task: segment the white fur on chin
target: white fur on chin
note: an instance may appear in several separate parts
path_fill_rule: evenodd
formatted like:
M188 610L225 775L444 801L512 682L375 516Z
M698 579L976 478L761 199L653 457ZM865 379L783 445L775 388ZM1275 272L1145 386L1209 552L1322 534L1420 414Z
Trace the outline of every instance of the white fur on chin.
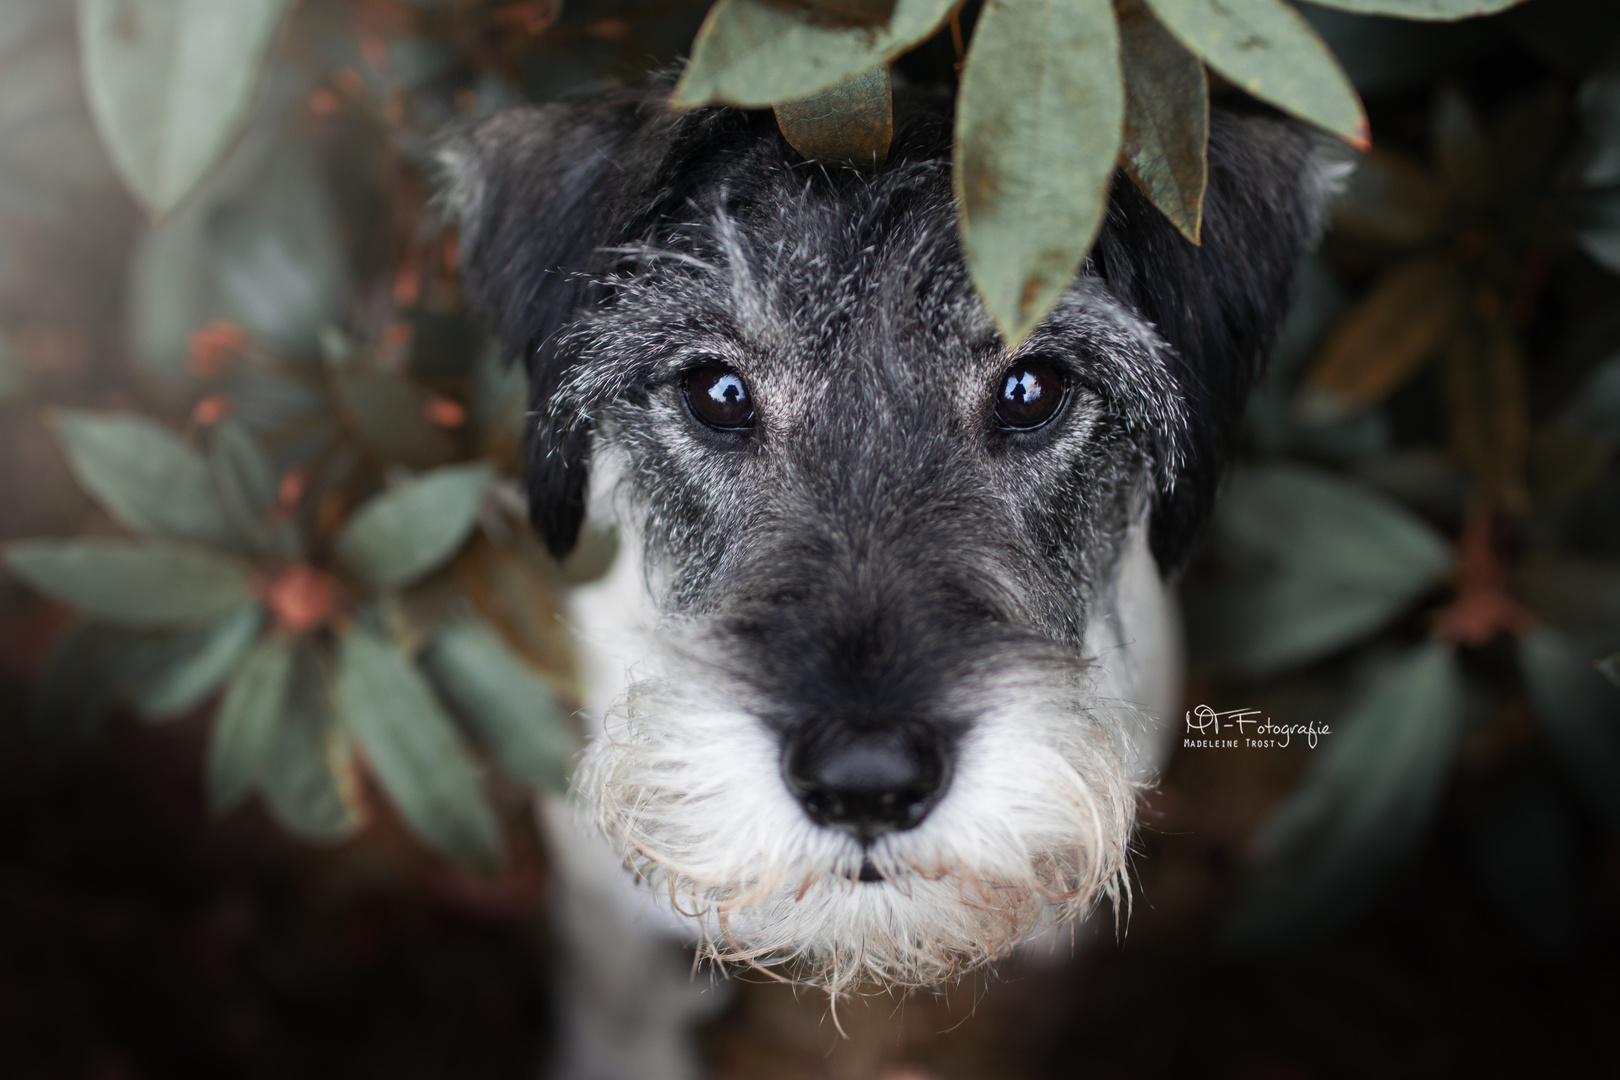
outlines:
M866 854L884 881L859 882L863 851L854 838L813 824L782 781L778 740L753 714L714 707L717 700L733 700L714 665L671 659L667 676L635 682L586 753L575 782L601 826L619 844L626 861L697 925L706 954L762 967L788 963L791 976L840 992L865 982L912 987L945 981L1004 955L1041 926L1083 915L1100 894L1119 902L1137 788L1108 732L1126 730L1137 720L1130 706L1095 701L1088 669L1074 661L996 664L996 676L975 681L976 722L963 741L948 791L920 827L879 837Z

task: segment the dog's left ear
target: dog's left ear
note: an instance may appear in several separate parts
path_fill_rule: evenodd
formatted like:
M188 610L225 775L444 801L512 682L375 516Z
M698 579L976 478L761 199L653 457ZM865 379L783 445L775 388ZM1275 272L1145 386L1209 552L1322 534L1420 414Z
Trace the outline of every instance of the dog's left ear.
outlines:
M1212 510L1217 487L1250 392L1294 296L1295 279L1302 259L1319 239L1324 204L1336 170L1320 158L1315 139L1301 125L1275 116L1213 110L1208 155L1209 171L1200 247L1189 244L1124 175L1116 177L1109 214L1092 254L1093 263L1112 291L1151 323L1174 350L1169 361L1187 407L1189 424L1175 446L1162 448L1182 462L1172 488L1159 494L1153 505L1151 545L1162 572L1177 575L1194 552Z
M575 546L585 511L591 436L588 418L558 413L553 398L564 373L555 349L557 332L576 310L600 300L593 277L601 268L599 250L619 233L633 197L656 165L636 136L666 116L661 95L628 92L502 112L446 146L439 154L446 170L446 195L460 226L459 246L464 288L471 305L494 321L508 356L522 356L529 373L531 429L527 468L531 519L552 553L560 559Z

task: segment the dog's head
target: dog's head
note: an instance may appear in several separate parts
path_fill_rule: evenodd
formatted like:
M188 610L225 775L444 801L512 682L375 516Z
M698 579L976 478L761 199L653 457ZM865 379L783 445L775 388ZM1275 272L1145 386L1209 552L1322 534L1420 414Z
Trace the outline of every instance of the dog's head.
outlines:
M510 112L485 123L449 153L468 293L529 365L532 386L531 515L554 553L567 553L581 529L592 456L612 455L666 622L661 668L632 688L582 766L581 788L635 863L703 921L717 954L760 961L805 960L799 973L839 988L866 976L894 983L933 982L1004 951L1048 915L1067 916L1118 887L1136 794L1126 763L1129 706L1100 692L1087 626L1116 614L1114 589L1125 548L1150 520L1152 552L1168 573L1183 562L1207 513L1230 433L1315 228L1323 192L1307 136L1280 120L1216 112L1202 247L1190 245L1123 179L1091 257L1056 310L1026 342L1009 352L973 291L958 246L951 191L948 102L902 100L889 163L875 175L805 163L782 141L769 112L667 112L657 95L631 94Z

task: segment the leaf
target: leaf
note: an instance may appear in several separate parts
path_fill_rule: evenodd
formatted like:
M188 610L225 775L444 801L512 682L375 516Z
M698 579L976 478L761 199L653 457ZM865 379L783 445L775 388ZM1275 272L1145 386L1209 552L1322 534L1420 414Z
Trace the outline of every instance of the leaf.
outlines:
M207 756L206 771L210 805L215 814L224 813L242 801L250 791L272 743L285 706L293 667L295 638L275 634L256 645L229 681L212 729Z
M168 430L141 416L116 414L106 415L63 409L52 414L53 423L75 476L86 491L126 526L146 535L216 544L230 544L235 537L213 492L205 459Z
M1437 236L1446 225L1446 192L1426 171L1402 157L1376 148L1362 154L1342 193L1332 203L1334 232L1356 239L1396 248L1410 247Z
M1577 231L1576 240L1583 251L1597 263L1612 273L1620 274L1620 189L1610 187L1596 191L1580 193L1570 199L1569 212Z
M798 12L807 21L817 25L879 27L890 20L895 8L895 0L766 0L773 6Z
M157 216L168 212L187 194L222 153L245 119L272 38L286 7L286 0L79 0L80 40L88 102L112 160L129 189Z
M1436 163L1449 193L1466 206L1477 209L1485 206L1492 178L1489 144L1479 117L1463 93L1455 85L1447 84L1440 87L1436 97L1432 122L1432 136Z
M485 871L492 871L498 861L500 840L497 823L481 789L477 774L451 723L423 678L401 653L371 631L356 628L342 636L335 697L342 721L362 746L381 785L412 829L441 852Z
M886 63L856 74L822 93L776 105L774 109L780 130L791 146L807 160L842 163L874 171L886 162L893 131L892 91Z
M1517 5L1524 0L1310 0L1317 5L1365 15L1385 15L1411 19L1449 21L1496 13Z
M78 623L55 645L35 686L30 711L35 734L48 751L60 754L98 735L108 715L132 680L145 670L150 655L145 638L129 631L88 623Z
M989 0L980 15L963 75L957 105L954 171L962 244L973 282L1010 350L1034 328L1069 287L1101 224L1120 143L1124 109L1117 30L1109 0Z
M244 423L234 416L227 416L214 427L210 438L208 464L217 496L226 517L242 539L260 554L296 560L301 554L296 530L290 522L273 523L268 519L279 503L278 483L274 468Z
M1388 870L1420 843L1437 809L1461 734L1464 688L1452 647L1431 642L1413 650L1374 677L1344 718L1333 724L1300 787L1270 815L1259 836L1260 864L1250 887L1224 923L1224 944L1239 950L1277 948L1315 937L1347 921L1372 897ZM1304 722L1305 718L1278 718L1278 722Z
M163 541L129 543L88 539L72 541L27 541L10 544L5 556L14 573L36 588L83 609L87 615L131 628L161 628L206 622L223 616L255 600L254 582L246 566L236 560L205 549Z
M1204 195L1207 184L1207 146L1209 130L1209 105L1207 79L1202 63L1190 53L1154 18L1143 0L1116 0L1123 64L1125 96L1122 153L1127 174L1190 242L1199 243Z
M534 788L566 792L570 762L576 748L550 686L504 644L499 635L478 620L460 619L447 624L435 635L423 659L424 667L447 701L470 722L483 742L490 748L498 766L511 777Z
M1502 321L1484 326L1471 322L1448 340L1442 363L1442 385L1447 403L1448 432L1454 457L1468 469L1496 505L1513 513L1528 509L1526 474L1529 432L1523 358L1513 331Z
M1438 351L1462 313L1464 297L1458 269L1448 258L1418 258L1397 265L1378 280L1367 297L1345 314L1333 329L1302 390L1298 410L1304 422L1321 423L1334 420L1387 396Z
M209 626L172 635L167 656L134 687L133 703L138 712L147 719L163 719L187 712L213 693L226 678L257 637L265 618L261 605L251 604Z
M419 469L443 465L455 456L455 441L426 419L427 393L423 388L402 377L386 371L371 369L337 379L334 383L338 399L363 442L382 459Z
M1367 121L1357 94L1332 54L1313 29L1297 13L1278 0L1147 0L1148 5L1177 38L1210 66L1246 92L1329 131L1362 149L1369 144Z
M318 655L305 639L299 639L282 715L258 772L260 794L278 824L296 835L318 842L333 842L351 835L362 825L352 751L347 741L334 725L325 670Z
M1620 440L1620 352L1600 362L1590 374L1576 396L1571 411L1571 419L1582 429L1594 435Z
M1591 559L1543 557L1526 560L1517 577L1518 589L1537 616L1577 642L1580 648L1595 652L1612 650L1620 646L1620 565Z
M417 579L444 562L459 549L473 527L482 497L493 475L487 462L439 468L405 485L376 496L361 506L338 536L335 547L338 558L375 588L399 587Z
M318 329L347 312L350 287L342 227L314 150L286 121L286 112L308 91L296 77L292 86L277 85L239 142L192 196L140 237L130 266L128 307L132 342L144 372L170 381L182 377L192 334L215 319L239 323L254 337L300 355L314 355Z
M1291 466L1276 466L1237 472L1216 510L1214 526L1217 553L1228 571L1212 583L1187 591L1188 628L1195 661L1218 670L1265 673L1327 654L1378 628L1452 569L1451 549L1442 537L1397 504L1319 471Z
M816 95L859 73L889 61L932 35L954 8L958 0L897 0L887 26L842 29L813 25L793 13L759 0L720 0L710 11L692 44L691 57L669 101L677 109L724 103L747 107L762 107Z
M1562 635L1542 625L1524 636L1519 641L1519 662L1532 703L1552 749L1576 783L1577 788L1614 829L1620 830L1620 690L1602 675L1588 656Z

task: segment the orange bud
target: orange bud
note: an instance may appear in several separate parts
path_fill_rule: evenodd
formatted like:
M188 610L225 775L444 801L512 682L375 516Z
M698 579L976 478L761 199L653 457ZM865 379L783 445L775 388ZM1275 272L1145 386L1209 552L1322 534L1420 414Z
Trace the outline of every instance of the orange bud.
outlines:
M260 590L263 601L271 611L279 629L289 633L301 633L313 630L330 621L336 609L337 585L332 577L304 563L296 563L262 582Z

